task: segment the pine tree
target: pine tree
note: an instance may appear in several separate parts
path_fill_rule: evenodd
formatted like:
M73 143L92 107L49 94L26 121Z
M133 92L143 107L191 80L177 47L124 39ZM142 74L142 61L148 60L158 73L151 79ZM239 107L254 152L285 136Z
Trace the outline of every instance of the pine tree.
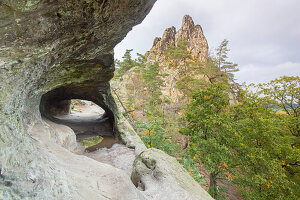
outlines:
M129 70L139 64L139 62L137 62L137 60L132 59L131 52L134 50L132 49L127 49L125 53L122 58L123 60L121 61L117 59L115 60L116 66L116 75L115 73L116 78L120 78L121 77Z
M235 85L234 78L234 74L232 73L239 71L238 66L238 65L232 62L228 61L228 54L230 50L228 48L228 40L224 39L216 50L216 56L209 56L209 57L206 62L199 64L203 67L200 68L208 79L210 83L212 83L216 81L221 81L225 83L232 84L233 87Z
M162 86L163 88L164 84L163 76L165 76L165 74L161 74L159 70L159 65L156 61L155 63L149 66L142 70L142 74L144 85L144 87L145 91L150 95L146 95L148 96L148 102L149 107L153 107L160 104L162 101L160 97L162 95L161 88Z
M224 39L216 50L217 59L219 71L224 72L225 75L231 80L233 80L233 74L231 73L236 72L240 70L237 67L238 65L227 60L228 58L228 53L230 50L229 48L228 50L228 45L229 41L225 39Z

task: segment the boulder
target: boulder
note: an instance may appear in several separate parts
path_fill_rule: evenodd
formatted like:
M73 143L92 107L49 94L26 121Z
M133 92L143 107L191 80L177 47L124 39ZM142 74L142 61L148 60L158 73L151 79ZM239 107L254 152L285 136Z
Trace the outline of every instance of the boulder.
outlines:
M161 200L170 200L168 199L177 200L211 200L212 198L186 171L176 160L176 159L157 149L151 148L143 152L135 159L134 164L133 170L131 176L132 181L141 191L146 197L147 199L152 200L158 199Z

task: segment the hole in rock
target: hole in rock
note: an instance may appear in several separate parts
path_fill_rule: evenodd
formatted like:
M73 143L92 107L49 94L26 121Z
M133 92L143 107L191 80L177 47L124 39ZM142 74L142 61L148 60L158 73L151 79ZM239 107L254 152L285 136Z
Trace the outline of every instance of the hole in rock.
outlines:
M123 170L129 175L131 174L133 163L135 158L134 149L128 148L115 137L114 130L114 116L112 111L106 105L102 96L99 91L89 87L72 87L64 87L53 90L43 95L40 104L40 112L45 121L51 121L51 124L61 124L70 127L76 135L77 147L73 152L74 153L86 156L100 162L106 163ZM83 145L83 140L88 141L89 144Z
M57 124L65 125L69 127L73 130L76 135L76 139L79 144L84 144L85 148L85 151L90 152L97 150L101 148L111 148L114 144L118 143L118 141L114 134L113 127L113 115L111 111L104 106L102 107L91 101L80 98L72 98L72 95L68 96L64 95L60 96L60 92L53 91L44 95L43 95L40 106L40 110L43 117Z
M109 120L109 118L103 109L96 104L90 101L78 99L73 99L71 100L65 100L58 102L54 104L50 107L49 113L53 118L54 122L68 126L75 132L77 141L82 143L88 146L85 151L91 152L103 147L110 148L118 141L114 137L112 125Z

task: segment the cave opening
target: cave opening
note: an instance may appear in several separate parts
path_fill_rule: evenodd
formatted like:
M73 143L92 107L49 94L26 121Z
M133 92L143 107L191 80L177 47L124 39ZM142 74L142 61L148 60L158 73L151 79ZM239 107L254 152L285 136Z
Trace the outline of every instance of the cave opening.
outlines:
M119 143L118 138L115 137L114 130L114 117L112 111L105 105L101 95L96 96L94 91L89 88L62 87L49 92L43 95L40 104L40 111L43 118L52 121L52 122L70 127L75 132L77 144L82 145L84 144L85 151L91 152L103 148L111 148L114 144ZM86 146L84 142L88 143L90 144Z
M41 115L45 122L52 127L61 126L68 127L72 129L76 136L76 148L67 148L73 153L87 157L88 157L99 162L108 164L125 171L130 177L133 167L133 163L135 159L135 149L128 147L117 137L113 110L115 110L108 105L109 103L107 99L106 100L108 90L100 90L99 87L94 87L87 83L85 87L84 85L78 86L70 85L61 87L45 93L41 98L39 107ZM83 140L89 139L100 136L102 136L98 143L93 143L92 146L85 146ZM61 128L62 129L57 128L56 134L62 133L65 129ZM63 147L66 148L62 143L57 143Z

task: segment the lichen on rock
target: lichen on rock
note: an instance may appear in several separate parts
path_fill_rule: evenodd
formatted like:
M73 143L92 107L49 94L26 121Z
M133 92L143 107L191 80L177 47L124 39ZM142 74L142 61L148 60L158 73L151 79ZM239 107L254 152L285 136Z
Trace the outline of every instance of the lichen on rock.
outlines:
M71 1L11 0L2 0L0 4L0 22L1 26L0 53L0 110L0 154L1 182L10 184L0 184L0 199L102 199L106 198L118 199L116 195L122 193L121 187L127 195L125 199L141 199L127 176L120 175L119 183L111 184L115 181L112 174L112 180L97 178L104 186L97 190L96 179L91 179L84 185L81 180L91 172L79 172L75 170L76 163L87 162L90 167L97 171L103 170L99 164L87 158L77 162L79 158L69 152L67 157L75 161L66 166L60 156L65 154L70 143L59 144L66 140L69 136L57 138L57 143L51 144L49 124L42 120L41 115L45 106L41 100L43 95L50 92L57 101L74 96L93 100L109 111L114 124L118 124L119 114L110 93L110 87L108 81L113 77L113 47L123 39L133 26L141 22L153 5L156 0L112 1ZM31 132L38 126L43 127L39 133ZM66 91L67 96L60 96L60 91ZM89 196L83 196L90 189ZM121 192L112 191L114 187ZM127 188L121 186L123 181ZM123 134L117 130L115 134ZM46 148L45 145L54 149Z

